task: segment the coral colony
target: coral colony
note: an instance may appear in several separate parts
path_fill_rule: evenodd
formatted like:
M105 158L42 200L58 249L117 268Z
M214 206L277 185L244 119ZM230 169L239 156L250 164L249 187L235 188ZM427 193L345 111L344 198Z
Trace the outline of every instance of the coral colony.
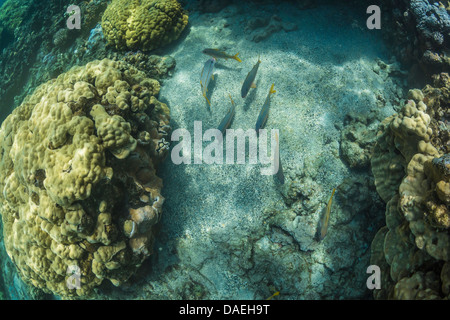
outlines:
M35 105L21 105L4 121L0 134L3 156L0 170L2 193L1 200L5 246L23 278L42 290L65 297L86 296L106 278L118 286L128 279L152 251L154 228L159 219L164 199L160 193L162 183L155 170L167 152L167 148L159 148L160 142L168 135L169 111L167 106L155 99L160 87L157 80L146 78L144 74L127 63L106 59L92 62L82 67L75 67L55 80L44 84L29 98ZM66 270L81 270L83 285L67 287L66 282ZM65 82L69 77L74 82Z

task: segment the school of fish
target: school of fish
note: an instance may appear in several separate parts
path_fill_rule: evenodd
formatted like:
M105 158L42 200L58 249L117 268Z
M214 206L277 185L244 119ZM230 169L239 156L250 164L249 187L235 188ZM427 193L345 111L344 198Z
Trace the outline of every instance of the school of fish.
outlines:
M206 94L208 90L207 88L211 79L214 80L214 66L218 59L231 59L242 62L237 53L234 55L230 55L225 52L218 49L203 49L203 53L212 57L205 64L202 70L200 82L203 96L204 96L209 106L212 106ZM333 188L328 202L318 222L316 236L318 241L322 241L326 237L328 230L333 197L337 188ZM272 94L277 93L274 89L274 84L272 84L267 95L264 103L256 120L255 129L257 133L266 126L269 113L270 99ZM241 89L241 97L245 100L251 88L256 88L255 80L261 61L259 56L258 60L249 72L243 82ZM236 106L230 94L231 106L217 128L224 134L230 126L236 111ZM278 133L275 133L276 146L278 153L278 170L276 176L280 184L284 184L285 180L279 149L279 140ZM266 300L270 300L279 294L279 290L271 296Z
M205 63L201 73L200 82L202 94L210 107L211 103L207 96L208 86L211 80L214 80L214 66L218 59L233 59L239 62L242 62L237 53L234 55L230 55L223 51L216 49L209 48L204 50L201 52L212 57L205 62ZM249 72L242 85L241 92L241 97L246 98L251 87L256 89L255 80L261 61L258 56L258 61ZM271 94L275 93L274 84L272 84L265 102L262 107L256 122L255 128L258 133L258 129L263 129L267 121L269 113L270 99ZM220 124L219 129L225 131L230 125L235 112L235 104L231 97L232 107Z

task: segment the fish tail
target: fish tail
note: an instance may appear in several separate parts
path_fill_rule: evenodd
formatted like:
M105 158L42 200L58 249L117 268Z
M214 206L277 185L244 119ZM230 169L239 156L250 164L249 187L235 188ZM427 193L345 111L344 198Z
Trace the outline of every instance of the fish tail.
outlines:
M333 188L331 198L330 196L330 201L331 201L335 193L336 189L337 188Z
M284 184L285 180L285 178L282 165L281 163L281 159L279 157L279 166L277 174L278 181L282 184Z
M234 105L234 102L230 94L229 93L229 97L230 99L232 104Z
M206 95L207 94L203 94L203 95L208 103L209 106L211 106L211 104L209 100Z
M276 292L268 298L265 300L270 300L276 296L280 295L279 294L279 291Z
M283 184L284 184L284 180L285 180L284 176L283 167L282 169L281 159L279 151L279 140L277 130L275 133L276 142L278 146L278 168L277 177L280 183Z
M269 94L277 93L275 92L277 91L273 89L274 87L274 83L273 83L270 89Z
M239 62L243 62L242 61L238 56L239 52L235 54L232 58Z

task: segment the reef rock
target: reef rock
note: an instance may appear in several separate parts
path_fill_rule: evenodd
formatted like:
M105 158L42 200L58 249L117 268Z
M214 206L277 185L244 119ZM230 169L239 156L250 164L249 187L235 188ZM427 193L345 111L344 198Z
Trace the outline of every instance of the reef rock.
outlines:
M368 167L370 164L370 160L373 148L375 144L376 136L379 120L376 112L371 112L367 115L352 113L347 114L344 120L344 127L341 132L340 148L343 159L351 168L357 168Z
M433 45L438 46L443 45L445 38L450 33L450 18L447 12L447 7L436 2L434 3L424 0L412 0L410 3L410 10L417 22L417 29L422 36Z
M273 15L271 18L267 17L254 17L248 20L245 30L248 38L252 41L257 43L266 39L275 33L282 31L289 32L297 29L297 24L290 22L284 22L278 15Z
M165 138L169 133L169 108L156 99L160 86L158 81L146 77L144 73L124 62L105 59L76 67L39 87L17 108L4 121L0 130L0 202L5 248L24 281L49 293L57 294L65 298L90 296L94 288L107 279L115 285L124 283L151 253L155 226L161 215L161 207L164 200L160 193L162 182L156 175L156 167L163 160L168 148Z
M388 1L383 1L382 6L384 11L382 15L383 22L383 26L382 30L386 38L392 43L394 51L402 63L410 68L410 79L412 84L418 84L422 85L429 82L429 79L432 75L443 71L448 72L450 69L450 60L446 48L449 40L450 28L450 17L449 13L450 7L448 3L444 1L440 2L436 1L420 0L402 0L394 2Z

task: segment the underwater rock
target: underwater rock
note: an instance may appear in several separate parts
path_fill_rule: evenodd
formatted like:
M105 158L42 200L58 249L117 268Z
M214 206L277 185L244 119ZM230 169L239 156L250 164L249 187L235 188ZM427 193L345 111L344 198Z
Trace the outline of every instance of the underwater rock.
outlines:
M160 81L167 77L171 75L176 65L176 62L174 58L170 56L166 56L148 55L142 52L129 52L124 55L123 60L142 70L146 72L149 77L160 80Z
M319 185L314 181L314 177L308 174L304 171L300 173L296 173L291 182L285 196L284 200L287 205L295 210L296 213L303 215L310 211L317 209L320 204L317 194L320 189Z
M109 3L108 1L103 1L95 0L87 2L84 1L79 4L82 15L83 27L80 31L83 36L88 36L91 31L101 22L101 17L103 14Z
M100 22L99 24L97 24L95 28L91 29L88 40L87 40L85 44L87 52L88 51L94 51L99 50L99 48L105 41L102 29Z
M381 31L391 44L394 51L401 62L410 69L409 79L412 86L422 86L429 82L431 76L436 73L450 71L450 63L445 44L449 42L450 26L449 6L446 7L441 3L424 0L401 0L394 3L390 1L384 1L382 8L384 9L382 16L384 26Z
M431 3L425 0L411 0L410 5L411 14L415 17L417 24L417 29L422 36L434 46L441 46L444 41L444 37L449 35L450 30L450 18L447 11L447 8L436 3Z
M53 44L58 47L62 47L66 45L68 41L69 33L69 29L65 28L62 28L56 32L53 38Z
M96 59L102 59L107 56L99 52L97 56L81 61L76 59L77 53L66 50L81 37L88 37L90 29L94 27L106 5L106 1L78 1L82 14L83 26L80 30L74 29L69 31L64 47L55 46L53 41L56 33L62 29L66 29L66 18L64 4L60 1L45 2L34 0L16 1L11 0L4 3L0 12L0 29L2 29L2 22L9 27L4 28L1 36L2 40L0 52L0 99L5 107L0 111L0 122L16 107L40 84L55 77L75 64L81 65ZM57 57L53 63L42 63L42 58L49 55ZM13 25L15 29L10 29Z
M139 1L135 0L131 1L127 0L113 0L106 9L102 17L102 27L105 37L110 44L119 50L136 50L149 51L163 46L178 38L188 23L188 16L179 3L175 0L149 0Z
M35 9L31 11L18 27L21 37L6 44L9 49L0 51L0 99L5 103L0 114L1 121L17 106L40 84L51 79L68 70L72 65L83 65L93 60L107 58L116 60L123 59L125 53L114 52L112 47L107 47L107 43L104 37L99 19L107 3L103 1L82 2L79 7L83 13L83 28L79 30L67 30L65 16L61 15L61 8L59 2L52 2L48 4L38 1L34 1L33 5ZM148 77L158 79L165 77L172 68L170 58L157 61L152 58L147 65ZM37 22L42 27L38 30L33 29ZM132 61L129 61L137 67L142 68ZM46 14L42 15L43 10Z
M376 193L373 181L364 175L347 179L337 189L336 198L333 202L329 229L325 239L319 242L316 236L318 222L329 198L328 189L325 198L321 196L324 187L316 183L314 175L309 175L310 168L306 168L301 172L294 175L286 193L285 202L289 206L285 209L266 209L264 223L265 231L262 235L254 234L250 237L254 242L249 250L251 266L247 273L262 281L275 279L275 287L283 286L283 291L297 291L303 287L313 286L317 288L316 293L298 292L297 298L332 298L356 296L363 294L358 286L350 285L359 282L348 280L362 273L369 260L368 249L374 232L382 223L383 206ZM294 282L286 280L297 275L299 280ZM341 245L350 241L356 245L350 246ZM356 230L368 230L362 234ZM295 266L302 266L299 271ZM239 261L245 260L243 255Z
M0 24L5 30L16 38L20 35L18 32L18 27L22 25L30 14L32 6L33 0L26 0L18 2L14 0L7 0L2 6L0 12Z
M341 132L340 149L343 159L351 168L361 168L369 166L373 148L375 144L377 129L380 121L378 112L372 111L366 115L353 113L347 114L344 120L344 126Z
M42 41L41 33L32 31L31 26L36 20L38 13L34 10L30 10L33 5L37 8L41 5L38 1L30 0L19 2L12 0L5 2L0 11L1 46L0 53L0 98L5 107L2 107L0 114L0 120L3 120L12 109L6 109L7 105L13 106L15 97L21 93L23 77L28 77L28 73L31 63L34 59L38 46ZM42 17L39 25L46 31L48 17Z
M349 223L356 218L361 219L364 217L376 225L377 224L381 224L382 219L380 214L384 209L384 204L376 192L373 178L364 174L362 175L358 175L344 179L337 189L340 198L342 210L340 218L340 222L344 224Z
M381 75L386 79L390 76L398 76L403 77L407 75L407 72L402 70L400 64L396 62L389 64L386 63L380 59L377 58L376 61L377 64L374 67L374 72Z
M395 285L393 294L392 299L399 300L431 300L440 299L440 282L438 278L435 273L431 272L423 273L425 272L417 272L412 276L403 278Z
M273 15L270 19L267 17L256 17L249 19L245 28L247 34L248 31L248 36L252 41L257 43L266 39L273 34L283 30L286 32L292 31L297 29L297 24L290 22L283 22L281 18L277 15Z
M169 110L166 105L156 100L160 87L157 81L146 77L144 73L126 63L105 59L101 61L93 61L82 67L77 66L53 80L43 84L6 118L0 130L0 173L2 193L0 199L4 241L7 252L25 282L43 290L65 298L90 297L94 289L107 278L115 287L125 282L152 252L154 226L162 213L161 179L156 176L156 168L166 155L167 149L158 148L158 144L169 132ZM135 218L132 211L152 209L153 220ZM133 233L124 226L124 221L133 219L136 229ZM79 275L79 286L67 286L72 275ZM142 136L147 137L145 146L136 141ZM145 174L137 174L144 168Z

